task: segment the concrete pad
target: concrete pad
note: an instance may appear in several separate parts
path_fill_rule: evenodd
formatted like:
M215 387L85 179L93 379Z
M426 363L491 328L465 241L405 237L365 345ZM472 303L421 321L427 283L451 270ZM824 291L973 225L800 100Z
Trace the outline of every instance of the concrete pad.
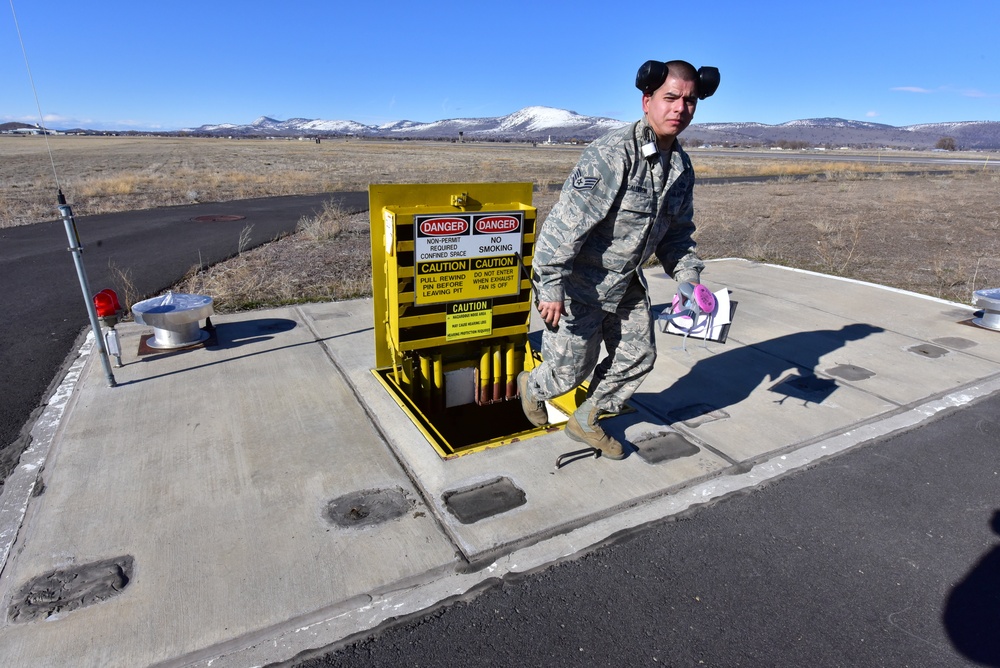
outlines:
M679 430L703 441L735 462L756 461L794 445L853 424L861 417L865 419L896 409L898 405L825 377L818 377L796 364L749 346L740 345L731 338L725 346L709 343L709 350L688 340L687 352L667 345L677 338L658 333L659 353L656 366L631 400Z
M734 260L709 262L704 277L711 287L729 286L739 307L726 344L688 339L684 352L676 345L662 345L678 337L660 337L658 366L633 400L667 419L694 420L702 425L697 434L733 458L756 457L812 437L887 413L1000 373L1000 366L980 354L984 347L958 333L987 341L991 331L968 332L970 327L956 323L972 309L901 291L772 266ZM672 296L673 282L651 281L651 299L666 304ZM789 415L787 408L814 408L809 418ZM716 410L715 419L697 418L699 406L703 412ZM911 323L899 332L900 316L905 312ZM730 422L752 428L748 432L726 426ZM749 446L761 434L769 441ZM729 445L719 445L715 439L724 438Z
M581 447L560 432L443 462L371 373L373 336L363 325L371 323L370 302L309 306L318 339L329 341L330 354L358 390L358 394L443 525L471 562L481 561L613 513L625 506L674 491L699 479L767 458L891 413L908 404L1000 371L994 364L984 367L981 360L947 351L948 363L908 350L925 342L888 331L884 322L865 324L849 318L849 299L843 303L844 315L820 307L826 292L841 287L838 283L816 279L810 289L770 295L734 283L750 263L732 261L709 264L715 284L732 285L742 299L728 344L709 343L657 333L660 355L656 367L632 400L641 412L607 421L606 429L638 447L622 464L584 459L557 471L553 465L556 458ZM516 496L504 512L471 523L456 515L446 499L479 491ZM638 430L648 443L669 444L665 452L694 453L672 459L644 458L642 445L632 435ZM668 304L677 285L671 280L650 280L651 301ZM757 283L778 285L790 275L780 267L755 267ZM889 298L911 302L913 295L889 291ZM926 310L929 302L916 298L911 307ZM534 313L533 330L542 326Z
M703 277L709 286L726 286L736 289L733 299L742 300L755 293L775 302L782 301L841 316L852 322L878 324L887 330L912 338L930 342L1000 363L1000 333L970 324L975 309L970 306L864 282L795 269L740 260L709 261Z
M635 453L622 462L587 458L557 470L554 463L559 456L582 448L560 431L516 443L443 461L371 372L374 360L372 329L364 327L372 322L371 301L312 305L307 309L318 339L329 344L331 356L358 390L358 395L420 488L442 524L470 562L479 562L595 520L646 499L654 498L718 473L733 463L700 446L692 454L651 465ZM447 505L450 494L481 488L500 479L507 481L524 494L525 502L507 511L472 523L464 523ZM615 418L607 423L610 430L638 429L647 434L667 428L653 416L632 415Z
M757 297L748 297L745 311L733 338L819 374L824 374L902 405L911 403L1000 371L1000 364L959 351L933 344L929 341L898 334L886 326L848 321L844 316L819 311L804 313L809 307L782 302L758 309ZM808 320L811 328L807 330L802 327L803 320Z
M82 650L88 665L142 666L206 652L219 645L288 624L321 608L367 600L370 592L393 585L406 586L454 563L456 550L434 521L418 493L370 424L354 395L293 309L216 318L219 346L137 358L140 335L149 328L120 325L126 365L115 372L119 387L107 388L98 363L89 365L46 466L44 494L34 500L2 579L5 611L23 584L49 571L122 555L134 556L134 575L120 593L94 605L33 622L8 622L0 635L0 651L9 665L79 665ZM339 528L324 515L328 502L347 493L373 489L392 490L407 500L404 514L371 527Z
M607 430L633 447L624 462L580 457L557 469L556 458L582 448L560 431L444 461L374 376L374 329L371 299L217 317L217 346L138 357L141 326L120 325L126 367L115 370L120 387L107 388L97 359L85 362L63 408L34 434L48 434L52 444L46 456L31 451L18 470L24 484L9 485L0 501L0 518L27 509L0 580L4 611L10 610L25 584L58 569L126 564L128 582L114 576L104 601L34 622L0 620L0 656L13 665L255 665L284 660L475 589L492 578L533 570L631 529L782 474L876 437L912 428L942 410L957 407L1000 387L998 333L955 323L972 309L885 288L737 260L710 262L705 282L730 287L739 306L728 344L708 343L657 333L658 364L632 401L636 410L604 421ZM658 304L669 303L677 284L651 277L651 299ZM32 499L8 500L13 490L45 490ZM44 488L33 480L42 465Z

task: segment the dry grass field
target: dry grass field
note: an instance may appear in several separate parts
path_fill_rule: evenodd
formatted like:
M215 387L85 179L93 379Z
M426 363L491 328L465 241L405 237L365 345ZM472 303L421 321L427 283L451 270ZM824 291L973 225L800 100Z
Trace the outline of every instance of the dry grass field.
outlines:
M349 190L365 191L369 183L428 183L469 180L480 181L532 181L536 183L562 182L579 154L580 148L557 146L540 148L503 144L455 144L443 142L400 142L345 140L302 141L294 140L237 140L198 138L35 136L0 136L0 228L56 218L56 189L52 165L53 161L62 189L77 216L200 202L214 202L267 196L316 193ZM51 162L46 147L46 138L53 155Z
M697 186L695 200L701 253L706 257L741 257L869 281L968 304L975 289L1000 286L1000 199L995 195L1000 185L1000 172L977 172L899 177L889 175L867 178Z
M742 257L861 279L966 303L975 289L1000 286L1000 219L1000 171L990 168L935 172L914 164L786 160L738 155L719 159L691 152L699 177L763 175L778 177L768 182L697 185L695 198L700 252L705 258ZM365 189L369 183L492 181L532 181L538 186L534 202L542 220L558 196L547 187L562 182L575 164L581 147L421 142L239 140L179 138L49 137L61 186L77 216L166 205L277 195ZM208 268L195 268L175 289L212 295L220 312L312 300L345 299L369 294L368 214L327 208L314 219L300 221L300 232ZM0 227L54 219L55 189L50 161L42 137L0 137Z

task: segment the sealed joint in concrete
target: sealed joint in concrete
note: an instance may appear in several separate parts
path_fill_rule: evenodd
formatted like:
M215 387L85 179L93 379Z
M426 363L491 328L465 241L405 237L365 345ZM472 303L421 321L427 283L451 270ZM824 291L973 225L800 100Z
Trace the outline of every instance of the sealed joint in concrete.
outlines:
M972 348L978 345L977 342L961 337L949 337L934 338L932 342L957 350L964 350Z
M703 403L682 407L668 413L669 419L673 422L681 422L686 426L690 428L695 428L703 424L731 417L725 410L718 409L711 405Z
M658 464L680 458L692 456L698 453L700 449L677 432L671 431L657 434L652 434L641 440L633 440L633 445L637 448L638 456L648 464Z
M486 518L509 511L526 503L526 493L506 477L500 477L484 483L461 489L446 492L441 496L447 508L462 524L471 524Z
M868 379L876 375L873 371L859 366L847 364L841 364L825 371L830 375L848 381L859 381Z
M340 528L364 528L378 525L405 515L416 503L399 487L388 489L369 489L350 493L332 500L327 505L324 512L325 519Z
M942 357L951 352L944 348L927 343L923 343L909 348L907 350L918 355L934 359Z
M67 612L103 601L120 594L132 580L134 567L134 558L130 555L118 557L48 572L25 583L16 593L8 610L8 619L13 622L27 622L45 619L62 612Z
M821 403L838 389L835 380L818 377L810 373L802 375L793 373L787 377L783 378L769 389L769 391L785 395L785 398L792 398L799 399L805 402ZM782 399L777 403L783 403L786 399Z

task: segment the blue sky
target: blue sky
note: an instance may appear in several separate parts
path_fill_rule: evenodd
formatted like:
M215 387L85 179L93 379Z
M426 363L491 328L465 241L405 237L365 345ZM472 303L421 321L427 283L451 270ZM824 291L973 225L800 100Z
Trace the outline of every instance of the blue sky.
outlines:
M701 103L694 122L754 121L772 124L805 118L836 117L895 125L972 120L1000 120L1000 59L995 44L1000 11L998 0L880 2L738 1L630 4L577 0L573 2L409 2L314 0L175 0L168 2L49 0L13 0L13 7L0 5L0 121L37 122L38 115L14 21L16 12L43 113L51 127L171 130L213 123L249 123L262 114L281 120L295 117L377 124L397 120L430 121L448 118L500 116L534 104L629 121L640 116L640 95L633 85L636 68L645 60L680 58L721 68L722 83L717 95Z

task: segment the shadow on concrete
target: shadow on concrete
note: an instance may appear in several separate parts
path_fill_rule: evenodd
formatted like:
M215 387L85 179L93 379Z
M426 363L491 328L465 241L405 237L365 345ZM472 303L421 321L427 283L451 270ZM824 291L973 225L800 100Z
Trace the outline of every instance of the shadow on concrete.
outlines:
M302 346L307 346L361 333L372 331L372 327L361 329L332 336L280 346L233 357L229 357L185 368L125 381L119 381L119 386L137 384L209 367L255 357ZM215 351L238 347L250 343L271 340L273 336L252 336L254 329L237 327L228 334L237 336L235 345L219 345L211 338L200 346L143 357L128 364L154 363L163 357L186 354L197 347ZM274 326L287 327L283 331L287 331L296 325L295 321L280 319L266 319L251 322L271 322ZM231 323L236 326L241 323ZM223 329L221 324L217 329Z
M228 323L215 326L208 317L205 327L201 328L202 340L194 344L172 348L152 347L153 334L142 335L138 349L139 361L147 362L183 354L195 349L221 350L235 348L272 339L274 334L289 331L298 325L294 320L275 318L249 320L241 322Z
M862 339L885 329L871 324L855 323L836 330L818 330L791 334L745 346L735 347L699 361L667 389L657 394L638 392L633 397L634 401L649 408L672 408L670 416L675 422L741 403L765 380L775 381L769 390L775 393L777 404L793 399L808 403L821 403L837 390L838 384L834 379L817 376L821 358L851 341ZM685 411L695 408L696 412L689 416Z
M297 324L294 320L279 318L259 318L243 321L222 323L213 327L213 337L206 344L206 348L213 349L230 349L271 339L276 334L286 332L295 328Z
M1000 544L985 555L963 579L950 592L943 615L943 622L949 637L956 650L970 660L985 666L1000 666L1000 588ZM992 531L1000 536L1000 509L993 514L991 525Z

